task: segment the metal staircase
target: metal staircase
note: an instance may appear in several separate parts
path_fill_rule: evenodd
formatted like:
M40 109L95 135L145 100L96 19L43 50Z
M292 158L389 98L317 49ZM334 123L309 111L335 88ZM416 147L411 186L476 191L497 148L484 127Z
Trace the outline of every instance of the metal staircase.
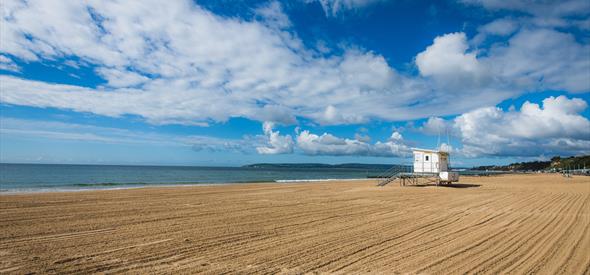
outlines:
M375 177L381 179L377 185L378 186L384 186L388 184L405 175L410 174L413 172L413 167L408 165L394 165L394 166Z

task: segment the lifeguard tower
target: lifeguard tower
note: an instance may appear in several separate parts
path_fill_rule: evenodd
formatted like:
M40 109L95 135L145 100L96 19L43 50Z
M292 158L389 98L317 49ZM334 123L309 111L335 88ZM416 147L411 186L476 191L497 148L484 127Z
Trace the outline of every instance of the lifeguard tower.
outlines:
M459 181L459 174L456 172L452 172L449 167L450 161L449 152L438 150L432 150L416 148L413 148L413 164L405 166L403 165L396 165L378 177L382 179L377 186L383 186L398 179L400 180L400 185L434 182L438 185L441 184L448 184Z

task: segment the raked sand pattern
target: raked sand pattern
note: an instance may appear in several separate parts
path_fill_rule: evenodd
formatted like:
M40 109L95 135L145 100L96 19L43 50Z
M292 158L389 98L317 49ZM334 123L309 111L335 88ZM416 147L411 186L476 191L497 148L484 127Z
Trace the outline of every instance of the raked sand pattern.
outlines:
M375 181L355 181L288 184L258 184L194 187L151 188L82 192L9 195L0 196L0 273L56 272L62 273L117 272L153 273L199 272L215 274L231 272L258 273L420 273L430 274L491 273L590 274L590 177L565 178L558 175L507 175L491 177L463 177L458 187L400 187L395 184L375 188Z

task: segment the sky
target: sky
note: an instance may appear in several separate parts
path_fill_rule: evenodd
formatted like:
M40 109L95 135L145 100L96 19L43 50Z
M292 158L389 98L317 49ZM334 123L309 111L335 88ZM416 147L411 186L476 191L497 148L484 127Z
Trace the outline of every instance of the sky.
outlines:
M590 1L481 0L435 1L383 0L217 1L113 1L34 1L3 0L1 4L0 41L0 163L45 163L232 166L263 162L372 163L411 163L411 150L415 147L450 151L452 166L463 167L549 159L554 156L590 155Z

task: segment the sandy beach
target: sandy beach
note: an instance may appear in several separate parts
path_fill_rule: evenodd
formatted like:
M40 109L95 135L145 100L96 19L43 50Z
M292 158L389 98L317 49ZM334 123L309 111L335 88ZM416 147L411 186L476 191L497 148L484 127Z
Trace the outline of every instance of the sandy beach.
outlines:
M401 187L397 184L376 188L374 180L279 184L245 184L220 186L149 188L79 192L0 195L0 273L80 273L103 272L164 273L176 272L217 274L227 272L262 273L437 273L454 274L468 272L499 273L590 274L590 177L565 178L559 175L506 175L489 177L463 177L457 187Z

